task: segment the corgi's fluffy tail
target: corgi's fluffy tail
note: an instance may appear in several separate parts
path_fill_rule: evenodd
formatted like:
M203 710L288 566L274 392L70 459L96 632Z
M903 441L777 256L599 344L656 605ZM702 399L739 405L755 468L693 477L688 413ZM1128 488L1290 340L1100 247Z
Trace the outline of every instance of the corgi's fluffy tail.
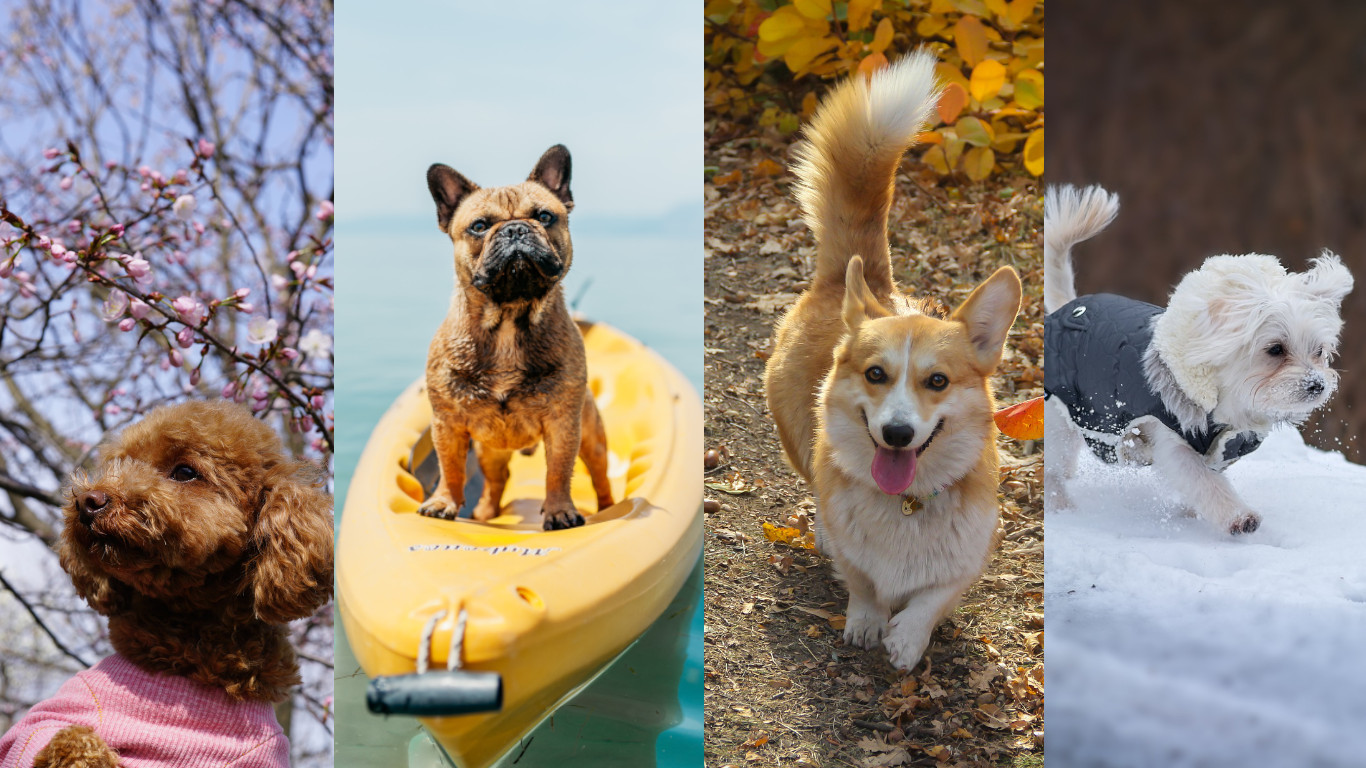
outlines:
M1096 235L1112 222L1119 210L1119 197L1097 185L1081 188L1065 185L1052 187L1046 191L1045 208L1045 275L1044 300L1046 312L1051 313L1076 297L1074 273L1071 256L1073 246Z
M903 153L916 141L941 93L934 74L936 56L922 49L873 74L871 81L860 75L853 76L828 93L806 131L806 141L798 147L794 172L799 181L796 192L805 220L819 241L814 286L824 283L843 284L847 264L853 255L863 256L865 280L876 294L885 295L893 288L886 231L896 172Z

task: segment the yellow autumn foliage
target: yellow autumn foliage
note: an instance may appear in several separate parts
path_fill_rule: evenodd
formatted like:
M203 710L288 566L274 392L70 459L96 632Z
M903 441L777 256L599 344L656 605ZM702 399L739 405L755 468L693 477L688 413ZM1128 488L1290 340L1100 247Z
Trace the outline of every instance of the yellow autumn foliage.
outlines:
M941 61L936 71L947 89L937 111L937 122L924 136L923 162L942 175L958 174L979 182L995 173L1026 172L1037 177L1043 173L1044 36L1043 3L1038 0L706 0L705 67L706 106L710 114L733 119L750 119L794 133L811 113L829 82L860 72L868 74L920 45L935 51Z

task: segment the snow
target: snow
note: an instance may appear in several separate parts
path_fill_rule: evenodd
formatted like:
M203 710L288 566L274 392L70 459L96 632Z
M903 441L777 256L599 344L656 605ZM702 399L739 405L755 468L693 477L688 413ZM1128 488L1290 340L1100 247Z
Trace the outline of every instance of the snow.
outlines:
M1161 477L1149 468L1121 468L1103 464L1087 453L1068 489L1076 508L1046 512L1046 664L1048 672L1047 759L1049 766L1259 766L1366 766L1366 485L1366 467L1349 463L1340 455L1306 447L1297 431L1282 429L1226 472L1239 494L1264 517L1258 532L1234 538L1185 513Z

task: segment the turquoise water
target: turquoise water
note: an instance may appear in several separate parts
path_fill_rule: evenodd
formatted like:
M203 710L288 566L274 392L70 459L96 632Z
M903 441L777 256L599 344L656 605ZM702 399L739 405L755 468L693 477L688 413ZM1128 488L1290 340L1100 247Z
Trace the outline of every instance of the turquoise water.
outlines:
M372 428L395 397L424 371L427 345L447 310L453 280L450 244L433 221L347 222L339 218L336 242L336 495L340 514L353 470ZM702 592L699 566L674 603L638 643L530 735L504 762L519 766L638 766L651 738L657 766L691 768L702 764ZM700 391L702 384L702 333L700 213L682 212L657 226L633 222L574 222L574 262L566 281L566 293L585 317L621 328L655 349L688 377ZM403 717L379 718L366 711L363 700L365 684L337 620L336 766L362 766L429 765L434 758L415 721ZM677 698L659 687L677 679ZM674 723L654 737L660 726Z

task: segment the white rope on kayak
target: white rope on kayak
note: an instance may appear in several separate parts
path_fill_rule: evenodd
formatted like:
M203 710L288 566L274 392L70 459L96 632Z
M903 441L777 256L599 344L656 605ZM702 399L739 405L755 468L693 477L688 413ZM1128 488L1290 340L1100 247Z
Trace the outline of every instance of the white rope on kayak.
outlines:
M448 652L447 670L453 671L460 668L463 651L463 638L465 631L468 613L462 606L458 614L455 627L453 631Z
M431 616L425 625L420 640L417 662L417 674L425 674L428 670L432 638L437 623L446 615L446 611L442 609Z

